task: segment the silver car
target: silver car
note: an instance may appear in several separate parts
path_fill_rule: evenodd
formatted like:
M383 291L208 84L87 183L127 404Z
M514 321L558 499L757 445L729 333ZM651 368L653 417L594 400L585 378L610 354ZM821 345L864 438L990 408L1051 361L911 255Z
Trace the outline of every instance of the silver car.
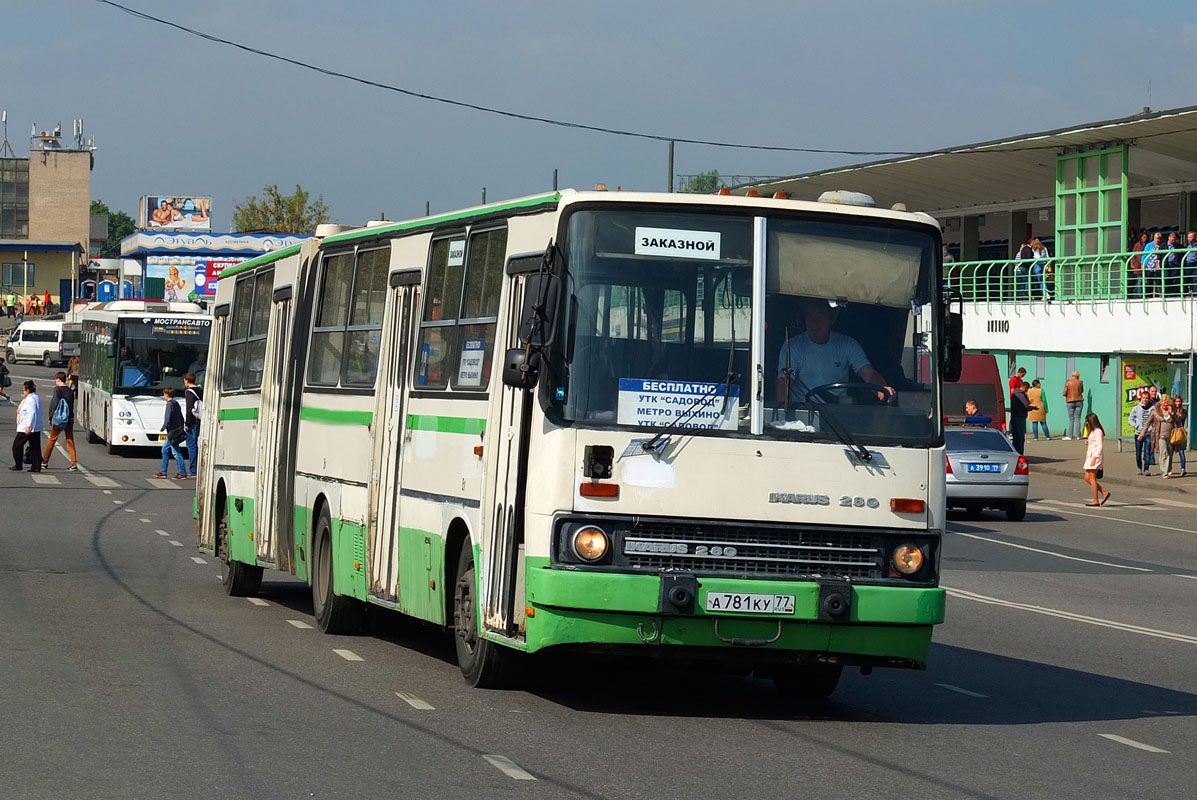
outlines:
M1012 521L1022 520L1026 513L1029 478L1029 464L1025 458L1017 453L1007 438L1001 433L990 428L974 427L948 427L946 431L946 458L947 504L949 508L962 508L975 517L987 508L1004 510L1008 519Z

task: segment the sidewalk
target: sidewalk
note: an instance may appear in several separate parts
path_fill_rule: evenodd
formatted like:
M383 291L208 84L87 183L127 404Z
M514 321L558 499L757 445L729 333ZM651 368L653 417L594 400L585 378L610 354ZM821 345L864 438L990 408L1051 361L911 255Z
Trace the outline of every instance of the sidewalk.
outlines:
M1105 445L1103 483L1149 488L1153 491L1168 491L1197 494L1197 451L1187 451L1186 456L1190 463L1188 475L1183 478L1178 477L1180 469L1179 456L1173 455L1173 478L1164 479L1158 475L1158 466L1153 468L1154 475L1150 477L1137 475L1133 442L1124 441L1120 453L1118 440L1107 439ZM1042 439L1034 441L1029 432L1024 453L1031 465L1032 477L1036 472L1073 477L1082 480L1083 472L1082 467L1087 444L1084 439L1066 441L1055 437L1050 441Z

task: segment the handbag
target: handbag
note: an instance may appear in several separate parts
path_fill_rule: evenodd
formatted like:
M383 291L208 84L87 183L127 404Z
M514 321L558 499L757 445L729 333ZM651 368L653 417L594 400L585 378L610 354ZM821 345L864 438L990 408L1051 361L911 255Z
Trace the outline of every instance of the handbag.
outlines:
M1187 444L1187 431L1182 427L1174 427L1170 436L1170 444L1174 446L1183 446Z
M167 432L167 436L169 443L176 446L183 443L185 439L185 431L183 427L176 427L171 429Z
M1096 471L1096 478L1099 480L1104 478L1104 468L1098 468Z
M51 420L52 426L60 429L64 429L70 420L70 409L66 399L62 398L52 415Z

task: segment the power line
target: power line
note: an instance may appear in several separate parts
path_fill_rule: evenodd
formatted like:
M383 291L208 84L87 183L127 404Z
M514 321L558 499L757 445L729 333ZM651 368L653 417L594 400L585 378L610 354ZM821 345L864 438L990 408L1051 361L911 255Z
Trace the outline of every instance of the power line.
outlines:
M598 126L519 113L424 93L326 68L263 50L188 27L123 5L112 0L95 0L137 18L172 28L192 36L326 75L416 98L507 117L561 127L592 131L607 134L665 142L671 141L680 143L749 150L863 156L912 156L929 155L932 151L855 150L793 147L774 145L763 145L707 140L655 134Z

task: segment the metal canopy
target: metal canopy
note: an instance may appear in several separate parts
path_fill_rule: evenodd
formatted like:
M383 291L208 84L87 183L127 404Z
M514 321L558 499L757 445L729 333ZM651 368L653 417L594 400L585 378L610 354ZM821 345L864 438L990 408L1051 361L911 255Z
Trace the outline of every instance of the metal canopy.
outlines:
M1061 152L1094 149L1121 143L1129 143L1129 195L1142 196L1197 187L1197 105L981 143L949 148L931 153L824 170L758 184L735 186L732 193L743 194L754 188L764 197L783 190L793 199L814 200L824 191L839 190L859 191L872 195L880 208L904 202L909 210L919 210L942 216L1021 207L1053 206L1055 193L1055 158Z

